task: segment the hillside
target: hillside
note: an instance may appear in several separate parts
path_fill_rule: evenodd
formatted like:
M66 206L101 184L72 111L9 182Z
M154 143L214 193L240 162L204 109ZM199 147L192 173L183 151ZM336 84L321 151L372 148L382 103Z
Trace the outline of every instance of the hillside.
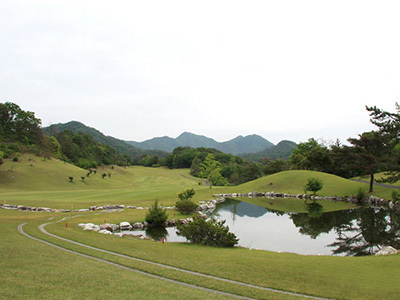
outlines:
M272 143L262 137L257 135L239 136L231 140L223 142L218 142L213 139L204 136L186 132L185 132L176 138L164 137L159 137L141 142L128 141L128 143L141 149L150 149L171 152L177 147L182 146L186 146L194 148L203 147L216 149L225 153L236 155L242 153L251 153L260 151L273 146Z
M87 176L88 171L56 159L47 159L29 154L20 155L18 162L8 159L0 167L0 198L3 203L36 206L45 206L57 208L87 208L92 205L113 204L119 204L145 206L150 206L155 199L159 199L164 204L174 204L178 193L188 188L198 187L198 180L189 175L189 169L170 170L166 168L151 168L139 166L127 167L110 166L97 168L97 172ZM71 183L68 177L74 177ZM104 178L101 174L107 174Z
M320 172L303 170L295 170L291 171L286 171L266 176L260 178L237 186L227 187L213 187L213 193L247 193L256 191L261 192L270 192L272 191L280 193L299 194L304 194L304 186L309 178L319 178L323 183L323 189L317 194L321 196L349 196L356 195L359 189L361 189L367 193L368 189L368 183L362 183L347 179L334 175ZM392 190L391 189L379 186L374 186L374 195L387 199L391 199ZM197 200L207 196L207 191L203 190L196 195ZM289 202L287 199L282 198L278 201ZM269 207L273 209L275 207Z
M122 154L127 154L135 158L148 154L151 155L157 155L161 157L165 156L167 153L160 151L145 151L127 143L125 141L109 136L104 135L103 133L94 128L85 125L79 122L75 121L70 121L72 122L55 124L48 127L44 127L42 130L45 135L54 135L59 132L66 130L71 130L75 133L77 132L81 132L85 134L89 134L96 141L112 147Z
M288 158L297 147L297 144L294 142L286 140L284 140L278 143L278 144L255 153L248 153L240 155L242 157L249 160L254 161L259 161L262 159L267 158L272 160L281 159L287 160Z

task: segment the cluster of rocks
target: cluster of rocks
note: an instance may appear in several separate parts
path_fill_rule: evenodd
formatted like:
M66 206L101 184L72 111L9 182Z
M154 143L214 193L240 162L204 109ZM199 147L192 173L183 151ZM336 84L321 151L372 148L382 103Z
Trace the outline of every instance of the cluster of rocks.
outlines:
M101 206L92 206L88 209L91 211L102 210L109 210L120 209L124 209L125 207L125 205L105 205Z
M7 209L18 210L25 211L44 212L49 212L64 211L68 211L66 210L57 209L45 207L35 207L19 205L1 204L0 203L0 208Z
M214 199L206 201L202 201L198 202L201 204L197 207L197 210L200 214L201 216L204 215L204 212L211 212L215 210L216 209L216 205L225 201L225 197L219 197L216 199Z
M101 206L92 206L88 209L91 211L104 210L125 209L137 209L141 210L145 209L149 209L149 207L132 206L118 205L103 205ZM175 209L175 207L162 207L160 208L171 209Z
M106 223L98 225L91 223L81 223L77 225L84 230L88 230L97 232L103 234L114 234L120 236L126 235L127 234L132 235L123 231L131 231L132 229L137 230L142 230L151 226L146 222L142 222L130 223L125 221L118 224L114 224ZM173 219L164 223L164 227L174 227L180 224L187 224L193 221L193 218L187 218L185 219L181 219L177 220Z
M277 193L273 191L269 192L262 193L256 191L254 192L244 193L240 193L220 194L213 194L213 197L218 198L223 197L221 198L232 197L232 198L239 197L245 197L256 198L260 197L275 198L275 197L280 198L288 198L293 197L301 199L305 199L310 197L309 196L305 194L296 194L296 195L285 193Z
M374 207L383 207L395 210L398 213L400 213L400 202L395 202L378 197L372 195L360 201L354 196L349 197L329 196L315 196L304 194L294 194L282 193L268 192L262 193L254 191L256 192L242 193L220 194L214 194L213 196L217 198L222 198L233 197L231 198L240 197L245 197L256 198L260 197L273 198L290 198L307 199L320 200L337 201L348 202L356 204L361 204L368 205Z

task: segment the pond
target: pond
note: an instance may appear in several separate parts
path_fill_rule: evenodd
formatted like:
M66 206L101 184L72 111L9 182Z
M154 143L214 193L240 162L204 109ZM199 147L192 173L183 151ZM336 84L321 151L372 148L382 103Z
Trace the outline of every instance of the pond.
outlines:
M398 249L400 238L400 216L393 211L380 208L357 208L346 210L330 212L323 212L323 206L317 202L309 201L303 203L308 213L289 213L271 210L264 207L233 199L227 199L224 203L220 203L212 215L220 220L226 220L225 225L229 226L231 232L235 233L239 239L239 246L254 249L260 249L281 252L287 252L311 255L338 255L357 256L375 254L383 245L390 245ZM176 235L176 228L150 228L149 230L137 232L161 241L163 236L167 242L186 241L183 237Z

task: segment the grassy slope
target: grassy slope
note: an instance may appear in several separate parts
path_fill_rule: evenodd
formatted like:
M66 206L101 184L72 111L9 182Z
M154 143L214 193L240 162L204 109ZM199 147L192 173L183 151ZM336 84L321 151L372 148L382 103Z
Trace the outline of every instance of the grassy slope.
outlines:
M400 264L399 256L351 258L308 256L241 249L221 249L169 243L164 245L148 241L139 241L126 238L118 239L80 230L76 225L81 221L101 223L106 219L110 222L143 220L145 211L127 210L121 213L86 214L79 219L72 220L67 231L62 223L49 226L49 230L60 235L116 251L193 270L276 288L341 299L395 299L400 291L397 282ZM126 169L114 168L111 178L102 179L98 174L86 182L68 183L68 176L80 177L83 170L57 161L42 161L36 157L32 163L24 155L21 162L16 163L8 161L0 168L0 197L10 203L58 207L65 207L71 204L84 207L96 204L109 203L143 205L150 203L156 198L169 204L176 202L176 194L186 188L196 187L196 200L210 199L212 193L229 192L267 191L300 193L308 177L320 177L325 183L321 195L353 195L359 187L368 188L365 184L349 181L326 174L303 171L291 171L273 175L236 187L199 187L196 180L188 179L180 175L188 176L188 170L173 170L136 167ZM33 234L43 237L35 225L38 219L43 222L53 214L35 213L0 210L0 223L2 235L1 253L9 253L0 257L0 267L5 275L1 290L0 299L21 298L55 298L72 299L82 295L86 298L114 297L117 293L120 299L132 297L154 299L160 293L167 298L206 298L211 296L174 286L107 266L52 249L19 235L15 227L24 221L30 221L27 229ZM264 299L287 299L287 297L235 288L240 293ZM199 279L154 269L155 273L165 273L172 278L186 278L190 282L198 283ZM298 208L297 204L288 204L287 198L281 201L280 207L294 211ZM228 291L234 287L203 281L203 285L220 287ZM43 263L42 253L46 251L46 263ZM116 292L109 289L110 284L116 288ZM258 198L247 201L262 201ZM148 266L142 266L146 271Z
M63 222L47 226L47 230L56 234L105 249L170 265L231 279L269 287L337 299L396 299L400 289L397 283L398 279L400 263L400 255L384 257L362 257L354 258L340 257L308 256L284 253L276 253L265 251L248 250L243 248L227 249L206 247L175 243L162 243L150 241L144 241L100 235L93 232L84 231L77 226L78 223L92 221L100 224L105 215L86 214L85 216L69 220L66 229ZM274 299L270 293L262 292L251 289L236 287L229 284L217 283L207 280L142 264L122 261L122 263L153 272L157 274L209 287L215 286L226 291L234 291L241 294L262 299ZM32 234L42 237L33 222L32 226L27 226L26 230ZM65 242L55 241L65 246ZM77 249L86 252L91 250ZM282 297L274 295L279 299Z
M45 161L35 156L23 155L19 162L6 161L0 168L0 195L2 200L10 204L19 204L35 206L47 206L57 208L87 208L91 205L116 204L149 206L156 199L168 206L176 202L176 194L188 188L198 187L198 181L190 176L188 170L169 170L165 168L148 168L137 166L126 168L117 167L113 169L109 167L99 168L96 174L91 175L83 181L79 178L86 175L87 171L66 163L57 160ZM101 178L102 173L111 174L111 177ZM72 175L74 179L72 183L67 179Z
M0 267L2 274L0 289L0 299L115 299L117 294L117 299L229 299L226 297L174 284L111 266L86 258L58 250L20 235L17 230L17 225L25 221L34 222L40 220L44 222L52 215L37 213L28 213L0 210L0 230L2 240L0 244Z
M256 191L263 192L271 191L295 194L303 193L303 188L308 178L317 177L323 181L324 186L319 195L337 195L344 196L355 195L359 188L368 191L368 184L356 182L332 175L313 171L287 171L260 178L260 179L234 187L212 187L198 186L198 180L190 176L187 169L170 170L165 168L147 168L138 166L123 168L116 166L112 169L108 167L101 168L94 174L82 181L79 177L86 176L87 171L57 160L46 160L30 155L23 155L19 162L6 161L0 168L0 195L3 202L35 206L47 206L57 208L86 208L92 205L117 204L149 206L156 198L165 205L173 205L177 199L176 194L188 188L196 188L195 200L207 200L211 198L213 193L224 193L235 192L240 193ZM294 199L278 199L272 200L247 198L246 201L273 209L296 212L304 210L301 201ZM341 203L324 202L325 211L344 209L349 205ZM391 197L391 189L375 187L375 194L388 199ZM102 173L111 174L111 177L101 178ZM71 183L68 179L69 176L73 176L75 180Z

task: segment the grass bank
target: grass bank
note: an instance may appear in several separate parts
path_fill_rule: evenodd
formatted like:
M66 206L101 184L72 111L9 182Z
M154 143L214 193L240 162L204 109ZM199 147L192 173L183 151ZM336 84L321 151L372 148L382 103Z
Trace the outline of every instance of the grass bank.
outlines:
M341 299L396 299L400 289L397 284L400 264L400 256L378 257L346 257L308 256L285 253L277 253L265 251L250 250L242 248L227 249L196 246L187 244L154 242L100 235L93 232L86 232L77 227L77 223L104 219L101 215L94 216L90 214L68 221L68 229L63 222L50 225L46 227L49 232L74 240L104 249L169 265L239 281L246 282L257 285L323 297ZM189 278L185 275L146 266L138 266L144 269L180 280L186 280L192 283L211 287L215 285L223 290L234 288L221 283L216 284L196 277ZM255 297L261 299L270 299L269 293L261 292L254 293L236 286L235 291L240 294ZM28 229L30 233L48 239L38 232L35 225L40 223L35 221Z

